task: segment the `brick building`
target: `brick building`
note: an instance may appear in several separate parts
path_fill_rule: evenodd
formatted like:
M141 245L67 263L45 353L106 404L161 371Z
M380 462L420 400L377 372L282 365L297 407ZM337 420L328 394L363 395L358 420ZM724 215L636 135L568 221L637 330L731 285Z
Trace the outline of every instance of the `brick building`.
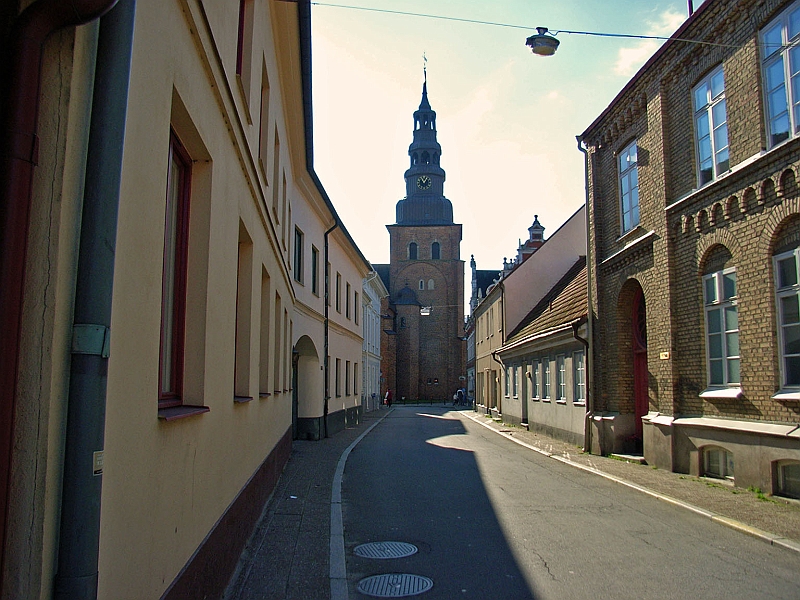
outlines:
M410 166L405 173L406 197L398 202L396 208L396 223L387 226L390 236L390 265L375 265L390 293L384 315L392 314L391 327L385 327L385 346L382 350L382 369L386 387L392 389L396 399L429 400L442 400L450 398L456 389L464 385L465 364L464 321L464 264L460 257L461 225L453 223L452 203L443 195L445 172L440 166L441 148L436 139L436 113L430 107L425 81L419 108L414 114L413 140L409 148Z
M796 182L800 148L796 66L790 68L800 27L800 2L739 0L705 2L640 70L581 137L587 151L590 291L597 321L593 339L595 451L642 451L648 463L676 471L716 477L790 496L800 497L800 391L798 277L800 238L800 203Z

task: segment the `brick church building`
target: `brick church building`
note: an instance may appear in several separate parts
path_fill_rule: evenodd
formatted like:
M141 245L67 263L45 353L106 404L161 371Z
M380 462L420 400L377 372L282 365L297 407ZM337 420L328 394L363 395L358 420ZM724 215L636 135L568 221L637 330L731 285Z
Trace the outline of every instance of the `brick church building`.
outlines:
M396 223L387 226L390 236L390 265L375 265L391 295L384 300L382 348L382 390L391 389L396 400L438 400L451 398L457 388L464 386L466 348L464 336L464 262L460 259L461 225L453 222L453 205L443 194L445 172L440 165L441 147L437 141L436 114L428 102L426 80L418 110L414 112L413 141L409 147L410 167L405 171L406 197L396 204Z

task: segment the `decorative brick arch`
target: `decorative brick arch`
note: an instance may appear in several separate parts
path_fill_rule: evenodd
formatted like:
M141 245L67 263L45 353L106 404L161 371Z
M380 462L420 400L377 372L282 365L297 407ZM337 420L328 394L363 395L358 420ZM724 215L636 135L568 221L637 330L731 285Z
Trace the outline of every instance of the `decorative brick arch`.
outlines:
M778 197L785 199L797 198L798 194L797 178L793 167L790 166L781 173L779 180L778 193Z
M759 254L767 260L772 256L772 250L776 241L778 233L786 221L792 217L800 215L800 197L795 197L786 200L780 204L773 207L770 212L764 225L762 234L759 238Z
M702 274L702 266L708 253L714 246L721 245L727 248L731 254L735 265L741 262L741 248L737 238L727 229L722 229L710 232L701 237L696 247L695 260L698 276Z

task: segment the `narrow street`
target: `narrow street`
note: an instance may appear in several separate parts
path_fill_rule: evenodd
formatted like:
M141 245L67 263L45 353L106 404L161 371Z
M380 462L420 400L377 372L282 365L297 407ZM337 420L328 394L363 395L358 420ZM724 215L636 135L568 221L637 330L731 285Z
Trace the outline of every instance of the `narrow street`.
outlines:
M433 581L433 587L421 596L430 599L475 598L554 599L601 597L634 598L782 598L800 598L800 559L796 553L774 546L628 488L545 457L495 434L458 412L428 407L397 407L353 448L347 461L342 484L342 503L349 597L366 597L356 590L360 580L373 575L394 573L424 576ZM404 559L363 559L353 553L359 544L388 541L414 544L419 552Z

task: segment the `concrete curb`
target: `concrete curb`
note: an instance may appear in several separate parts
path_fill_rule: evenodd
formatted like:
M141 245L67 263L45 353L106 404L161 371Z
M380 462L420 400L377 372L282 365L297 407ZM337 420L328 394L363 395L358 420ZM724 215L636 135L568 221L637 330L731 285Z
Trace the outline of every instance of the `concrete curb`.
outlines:
M543 450L496 429L487 423L469 413L463 412L461 414L501 436L517 444L558 461L605 478L648 495L657 499L701 515L730 528L755 537L772 545L779 546L800 553L800 544L790 539L755 528L736 520L693 505L683 501L633 483L591 467L575 462L566 457Z
M348 456L358 443L376 426L394 410L390 409L362 433L344 450L339 460L334 475L331 494L330 547L330 584L331 600L348 600L349 596L346 566L342 510L341 488L343 474Z

